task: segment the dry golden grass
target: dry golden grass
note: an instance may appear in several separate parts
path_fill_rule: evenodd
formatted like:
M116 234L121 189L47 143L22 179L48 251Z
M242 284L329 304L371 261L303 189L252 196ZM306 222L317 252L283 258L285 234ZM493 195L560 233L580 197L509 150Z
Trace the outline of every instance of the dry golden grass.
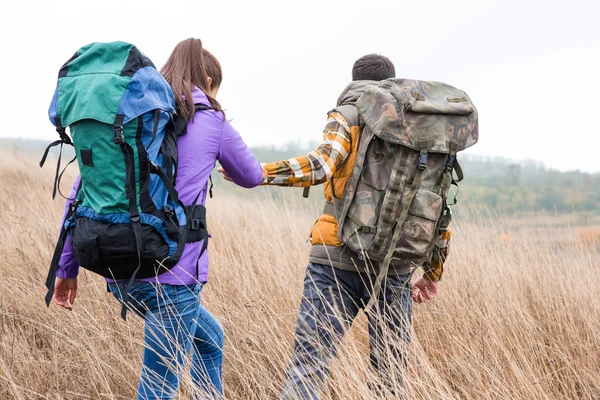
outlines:
M518 220L478 215L463 218L455 224L452 253L439 296L430 304L414 306L415 339L410 348L409 390L413 399L600 399L600 261L598 248L576 238L579 228L566 221L532 217ZM74 312L44 307L44 281L64 203L51 200L52 168L41 171L30 158L5 154L0 157L0 399L134 399L141 359L142 323L138 317L120 321L118 304L106 290L102 279L83 270L80 279L80 288ZM251 196L239 190L244 196L221 192L208 204L211 234L211 281L203 290L203 303L222 321L226 334L225 367L225 397L232 399L277 399L285 363L290 355L295 316L300 297L308 250L304 242L315 215L313 208L301 207L298 191L276 202L261 194ZM325 399L370 399L384 396L371 392L365 382L374 376L368 365L365 318L361 316L346 339L334 366ZM189 392L189 378L183 379L182 398Z
M600 247L600 229L596 228L597 229L588 228L590 229L585 229L580 231L577 235L577 242L591 249Z

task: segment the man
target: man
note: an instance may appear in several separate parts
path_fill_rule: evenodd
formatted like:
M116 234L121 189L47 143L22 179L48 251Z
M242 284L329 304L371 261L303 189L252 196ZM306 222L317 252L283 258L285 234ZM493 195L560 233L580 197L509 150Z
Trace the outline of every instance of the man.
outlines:
M364 309L371 299L375 280L379 271L378 266L341 244L338 235L338 222L332 212L324 211L313 227L310 238L312 246L304 283L303 297L299 309L295 334L294 354L286 369L282 398L318 399L324 389L330 366L344 333L351 325L359 310ZM386 79L395 77L395 68L389 58L371 53L357 60L352 69L352 81L338 99L338 107L329 112L321 143L316 150L305 156L263 165L264 185L305 187L324 184L326 202L341 198L354 166L361 130L354 104L363 92ZM418 302L432 299L437 293L438 282L442 274L442 261L437 260L426 265L426 273L411 286L411 269L395 268L392 261L373 308L368 313L370 344L370 360L381 379L374 385L400 396L404 386L403 376L406 368L406 345L410 339L412 299ZM445 231L443 239L449 239L449 231ZM441 259L446 256L444 248Z

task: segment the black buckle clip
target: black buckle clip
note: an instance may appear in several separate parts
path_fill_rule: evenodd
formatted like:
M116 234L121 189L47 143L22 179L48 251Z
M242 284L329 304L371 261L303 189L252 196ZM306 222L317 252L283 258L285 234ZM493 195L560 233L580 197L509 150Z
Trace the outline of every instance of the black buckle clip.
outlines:
M419 157L419 164L418 169L421 170L425 170L427 166L428 156L428 154L426 153L421 153Z
M191 219L190 222L190 229L192 230L196 230L200 229L201 225L201 223L199 219Z
M65 128L61 127L62 128L57 128L56 130L58 133L62 142L69 145L73 143L72 142L70 138L67 134Z
M140 217L139 213L135 212L134 213L130 213L130 218L132 222L136 223L140 221Z
M445 165L445 171L451 171L453 168L456 157L453 155L449 155L447 161Z
M78 201L80 200L75 200L71 202L70 206L70 210L73 215L76 211L80 202Z
M118 126L113 128L114 132L114 143L118 145L120 145L124 143L125 142L124 137L123 128L122 126Z
M168 205L165 205L164 208L165 213L169 215L172 215L174 213L174 209Z

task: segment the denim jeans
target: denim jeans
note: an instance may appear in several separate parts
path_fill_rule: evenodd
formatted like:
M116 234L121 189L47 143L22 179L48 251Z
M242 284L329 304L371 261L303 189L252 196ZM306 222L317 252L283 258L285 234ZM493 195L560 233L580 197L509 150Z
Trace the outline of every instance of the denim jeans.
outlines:
M176 399L180 378L184 372L190 350L192 351L191 370L194 398L205 396L216 398L222 398L222 371L224 336L220 323L200 302L201 284L188 285L164 285L147 282L135 281L130 292L130 308L145 320L143 364L138 389L138 399ZM119 281L108 285L115 298L122 302L127 282Z
M324 265L312 263L308 265L304 282L304 290L298 314L295 333L294 354L286 369L281 399L318 399L325 386L331 363L336 354L340 342L360 310L364 308L370 299L375 276L363 273L342 270ZM376 303L367 316L370 341L370 361L380 380L375 386L400 399L404 394L404 376L407 368L406 353L412 326L412 288L409 275L403 276L388 276L384 283Z

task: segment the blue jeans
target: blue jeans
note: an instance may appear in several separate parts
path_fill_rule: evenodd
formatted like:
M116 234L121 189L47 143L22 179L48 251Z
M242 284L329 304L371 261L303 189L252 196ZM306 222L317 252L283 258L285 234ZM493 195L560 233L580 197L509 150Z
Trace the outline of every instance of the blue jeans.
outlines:
M368 274L342 270L324 265L312 263L308 265L304 282L304 290L298 314L295 333L294 354L286 369L281 397L283 399L319 400L325 386L331 363L337 352L338 347L345 333L349 329L359 310L364 308L371 298L372 285L376 277ZM407 367L406 350L409 342L412 325L412 287L409 274L403 276L388 276L384 282L374 308L367 315L370 340L370 357L371 365L378 374L381 382L374 385L397 398L404 398L404 377Z
M145 320L144 339L145 343L142 368L138 391L138 400L161 399L172 399L176 397L180 379L184 371L188 354L192 349L191 373L193 384L194 399L207 394L212 398L222 398L222 371L224 336L223 330L219 322L200 302L201 284L188 285L163 285L147 282L135 281L130 292L130 308ZM109 289L118 300L122 302L128 281L119 281L109 284Z

